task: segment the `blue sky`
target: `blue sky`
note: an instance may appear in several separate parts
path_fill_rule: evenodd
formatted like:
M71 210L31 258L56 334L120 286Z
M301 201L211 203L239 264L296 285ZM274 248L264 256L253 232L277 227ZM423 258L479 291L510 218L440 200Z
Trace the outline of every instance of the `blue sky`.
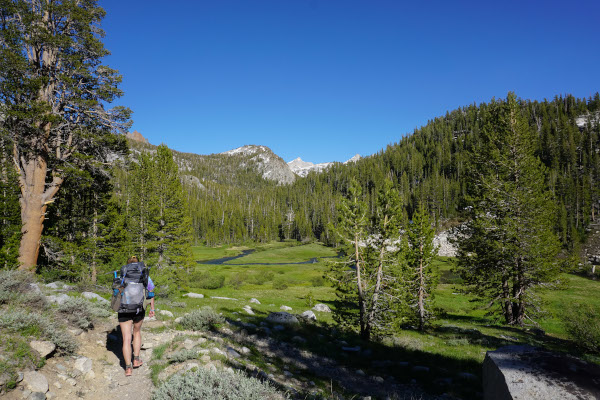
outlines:
M515 91L519 97L540 100L567 93L586 98L600 90L600 1L492 1L292 0L170 0L99 0L108 13L101 27L106 31L105 45L112 54L105 62L122 73L124 95L118 102L133 109L134 128L155 144L165 143L175 150L204 154L217 153L247 144L266 145L287 161L297 157L314 162L343 161L356 154L371 155L433 118L461 106L506 96L508 91Z

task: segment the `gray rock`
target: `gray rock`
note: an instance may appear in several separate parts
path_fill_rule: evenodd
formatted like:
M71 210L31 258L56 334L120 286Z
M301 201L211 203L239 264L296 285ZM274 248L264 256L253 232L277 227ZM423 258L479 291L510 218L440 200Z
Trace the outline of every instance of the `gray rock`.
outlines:
M60 305L65 303L69 298L69 296L63 293L62 294L56 295L52 295L46 296L46 300L51 303L59 304Z
M211 296L212 299L228 300L232 300L236 301L239 299L225 297L215 296Z
M301 343L306 343L306 339L303 338L299 336L294 336L292 339L293 342L299 343L303 344Z
M41 290L38 284L36 283L30 283L29 286L30 291L36 293L41 293Z
M79 371L84 374L88 372L92 369L92 360L86 357L83 356L76 359L74 365L75 369Z
M91 292L83 292L81 293L83 297L89 300L94 300L94 299L101 303L107 304L110 302L99 295L95 293Z
M286 312L273 312L269 314L269 315L266 319L267 322L276 323L276 324L295 325L299 324L299 322L297 318L293 315Z
M160 310L159 313L160 315L172 318L174 317L173 313L167 310Z
M229 357L236 358L240 358L241 356L236 350L230 347L227 347L227 353Z
M62 289L64 285L62 282L58 281L50 283L49 283L45 285L45 287L56 290L58 289Z
M273 330L277 331L281 331L285 330L285 327L282 325L275 325L273 328Z
M253 299L250 299L250 303L259 304L261 304L259 300L255 298L251 298Z
M243 309L247 314L251 315L255 315L255 314L252 309L249 305L247 305L243 307Z
M572 400L579 399L595 399L600 398L600 387L589 383L600 381L600 366L582 361L566 354L559 354L529 346L519 345L504 346L495 351L488 351L483 364L483 384L484 398L498 400L511 399L529 399L533 400L552 399Z
M284 305L283 304L280 308L280 310L287 311L291 311L292 309L291 307Z
M46 377L42 374L38 372L34 371L28 371L24 373L23 382L26 388L32 392L39 392L46 393L49 389L49 385Z
M37 352L40 356L40 357L45 358L55 350L56 348L55 344L51 342L47 341L32 341L29 343L31 348Z
M205 297L204 296L203 294L194 293L190 292L183 295L184 297L195 298L201 299Z
M330 313L331 311L331 310L326 304L318 303L320 304L316 304L312 309L312 310L320 312L325 312Z
M251 353L251 350L250 349L246 347L242 347L241 351L242 353L242 354L246 355Z
M308 320L312 320L316 321L317 319L317 318L314 312L310 310L307 310L301 314L301 317L306 319Z

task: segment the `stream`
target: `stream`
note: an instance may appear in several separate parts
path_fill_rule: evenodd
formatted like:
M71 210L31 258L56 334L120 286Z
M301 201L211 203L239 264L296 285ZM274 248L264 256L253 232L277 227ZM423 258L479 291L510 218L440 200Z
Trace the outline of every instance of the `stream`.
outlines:
M247 250L243 250L242 253L236 256L226 257L221 258L212 260L197 261L198 264L209 265L222 265L227 262L235 260L246 256L253 253L256 249L251 249ZM228 265L234 266L247 265L269 266L286 265L293 265L312 264L318 262L319 258L314 257L306 261L298 262L290 262L268 263L245 263L225 264ZM341 251L337 256L329 257L320 257L323 258L337 258L341 257Z

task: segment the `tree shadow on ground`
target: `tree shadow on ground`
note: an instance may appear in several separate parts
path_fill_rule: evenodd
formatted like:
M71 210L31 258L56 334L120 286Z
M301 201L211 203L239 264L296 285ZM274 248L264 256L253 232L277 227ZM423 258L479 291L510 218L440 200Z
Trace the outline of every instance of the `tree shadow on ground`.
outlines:
M408 346L390 345L376 341L366 343L355 333L341 331L325 323L301 319L300 324L295 326L286 326L280 330L275 330L275 325L265 321L268 313L255 311L256 315L252 316L239 314L240 321L229 321L230 325L237 326L232 331L230 340L248 345L257 359L270 363L280 371L287 370L328 387L333 391L335 382L337 388L351 395L357 394L385 398L393 394L408 395L436 395L447 393L466 399L476 399L481 397L481 363L473 360L436 354ZM229 313L239 309L223 309Z

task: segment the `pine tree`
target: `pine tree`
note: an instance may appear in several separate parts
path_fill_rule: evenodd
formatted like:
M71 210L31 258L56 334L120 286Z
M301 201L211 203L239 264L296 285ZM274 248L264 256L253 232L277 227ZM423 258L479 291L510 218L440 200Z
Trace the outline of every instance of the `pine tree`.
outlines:
M531 289L552 279L557 272L556 256L560 247L554 231L556 207L546 183L545 168L535 155L536 137L526 122L514 94L510 92L506 100L492 103L482 131L483 141L472 156L471 174L469 220L458 235L459 252L458 259L458 270L471 292L489 301L490 305L499 304L506 324L523 324L532 303Z
M431 268L431 264L437 253L437 249L434 245L433 240L435 234L435 230L430 222L428 213L422 205L413 216L411 223L408 224L406 231L406 239L403 243L404 255L406 262L407 271L406 278L407 278L406 285L409 307L414 310L413 314L418 321L420 331L423 331L427 322L432 317L432 299L435 280Z
M1 128L9 135L13 147L14 161L21 192L20 202L23 234L20 242L19 261L23 269L33 272L37 263L45 213L63 184L69 168L89 164L95 160L104 161L111 142L112 130L125 130L130 112L122 107L105 111L104 106L123 94L116 88L122 79L116 71L101 64L101 59L108 54L101 41L104 32L98 26L105 13L93 0L79 2L61 1L3 0L0 7L2 26L0 30L0 98Z
M10 147L8 138L0 133L0 269L10 269L18 267L18 254L19 244L21 237L21 222L19 202L19 198L18 179L10 160L11 156L9 151Z

